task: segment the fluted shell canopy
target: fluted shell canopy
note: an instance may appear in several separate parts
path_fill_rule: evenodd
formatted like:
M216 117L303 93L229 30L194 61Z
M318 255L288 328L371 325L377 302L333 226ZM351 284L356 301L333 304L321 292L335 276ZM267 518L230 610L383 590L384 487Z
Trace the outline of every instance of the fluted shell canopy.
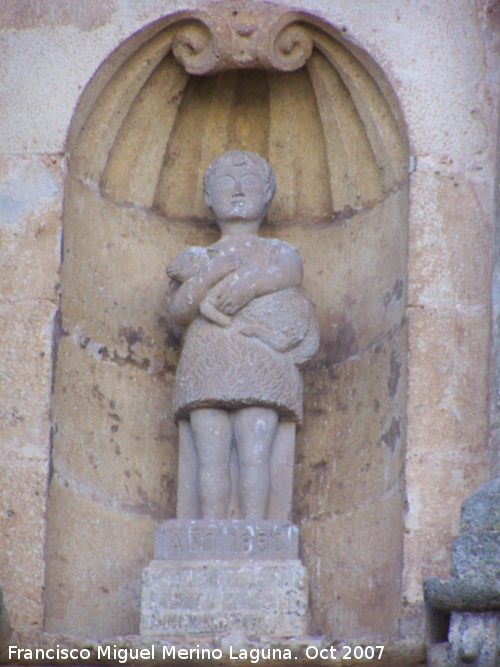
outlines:
M72 170L84 180L97 183L102 194L118 202L129 202L153 209L171 219L205 219L208 215L202 192L203 172L212 159L228 149L239 148L257 152L273 164L279 188L268 216L269 222L326 221L380 201L406 177L407 159L402 126L388 88L371 63L370 72L353 46L307 21L306 14L281 14L273 38L289 54L303 48L296 65L268 60L264 69L258 45L245 57L224 61L211 41L211 60L205 67L211 75L199 76L187 73L185 51L196 56L195 71L204 52L198 41L211 26L206 18L174 21L132 53L107 83L74 139ZM250 38L244 34L253 28L232 27L245 49ZM266 30L261 26L256 35Z

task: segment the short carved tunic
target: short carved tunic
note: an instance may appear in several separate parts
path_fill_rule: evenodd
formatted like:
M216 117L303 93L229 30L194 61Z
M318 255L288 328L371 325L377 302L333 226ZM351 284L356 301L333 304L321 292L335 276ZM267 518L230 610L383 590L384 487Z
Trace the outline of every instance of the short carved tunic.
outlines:
M199 316L189 327L182 356L178 367L174 389L174 408L177 419L186 418L192 409L204 407L215 407L229 409L254 406L270 407L276 409L284 419L300 421L302 416L302 381L296 365L284 355L275 351L256 337L249 337L218 326Z
M188 327L175 381L173 402L176 419L186 419L192 409L213 407L231 410L247 407L268 407L277 411L281 419L302 423L303 382L297 366L311 357L317 349L319 337L316 318L312 306L296 288L288 288L280 291L255 298L236 313L229 327L221 327L199 314Z

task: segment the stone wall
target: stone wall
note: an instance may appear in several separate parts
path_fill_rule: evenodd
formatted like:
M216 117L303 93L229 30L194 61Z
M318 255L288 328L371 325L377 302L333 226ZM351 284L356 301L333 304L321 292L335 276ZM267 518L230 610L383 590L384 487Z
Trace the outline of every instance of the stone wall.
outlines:
M402 579L402 634L422 637L422 577L448 574L451 540L458 530L460 501L488 476L488 372L490 317L490 277L498 106L498 11L496 3L469 0L429 2L391 0L383 4L340 0L334 3L304 0L293 5L316 16L373 59L394 91L408 137L410 156L408 271L406 320L409 340L403 565L397 565ZM0 114L0 196L2 348L5 369L0 375L3 466L0 524L0 580L12 626L26 633L43 627L45 574L70 567L82 577L99 557L102 527L95 526L92 492L78 476L82 465L93 465L81 445L65 463L66 477L55 478L51 493L65 496L66 514L53 513L51 531L58 531L62 542L71 532L71 506L88 515L83 541L91 547L88 553L68 547L66 554L47 552L47 507L55 444L62 434L54 430L57 414L51 413L52 395L60 395L59 408L81 420L93 392L109 409L109 433L116 426L124 430L110 401L123 378L106 376L109 391L89 381L77 385L71 399L63 399L63 383L54 384L55 370L74 339L61 335L59 278L64 194L69 154L66 138L73 119L88 115L84 106L94 104L116 64L115 50L134 33L178 10L211 5L207 2L93 2L6 0L0 8L0 31L2 43ZM97 500L108 507L108 514L128 511L134 540L140 541L146 558L155 518L152 504L166 514L172 499L172 482L159 487L157 499L147 498L145 511L141 511L141 485L131 481L118 509L101 495ZM401 520L401 506L388 500L387 523L369 520L365 534L359 527L348 546L343 542L338 566L346 568L352 551L366 553L368 569L386 541L387 531ZM339 478L331 477L338 489L330 530L321 532L318 543L338 540L337 526L349 523ZM133 441L134 413L162 410L151 379L147 401L128 410L127 435ZM71 608L72 590L53 592L46 602L70 617L80 612ZM105 633L131 631L135 619L114 617ZM354 600L351 620L343 619L344 629L368 628ZM124 359L132 346L137 358L146 342L123 332ZM369 592L373 582L367 577L364 605L376 612L381 601ZM373 457L361 458L350 465L350 486L363 465L372 465ZM325 444L334 454L343 448L333 425ZM79 356L93 354L82 346L68 356L68 380ZM78 290L97 286L90 272L76 280ZM141 374L140 362L113 369L113 373ZM109 539L128 541L122 523ZM114 483L115 462L101 462L112 473L103 486ZM80 97L91 80L95 95ZM93 430L91 412L81 432ZM166 439L172 427L165 423ZM109 585L96 580L96 588Z

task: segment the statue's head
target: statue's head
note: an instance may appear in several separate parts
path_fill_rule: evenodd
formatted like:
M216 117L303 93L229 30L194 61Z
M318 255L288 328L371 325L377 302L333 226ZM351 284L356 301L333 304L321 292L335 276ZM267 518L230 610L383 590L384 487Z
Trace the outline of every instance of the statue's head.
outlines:
M273 170L266 160L255 153L241 150L234 150L223 154L212 161L205 172L204 181L204 191L207 204L218 220L230 221L245 220L261 220L265 215L273 198L276 187L276 183Z

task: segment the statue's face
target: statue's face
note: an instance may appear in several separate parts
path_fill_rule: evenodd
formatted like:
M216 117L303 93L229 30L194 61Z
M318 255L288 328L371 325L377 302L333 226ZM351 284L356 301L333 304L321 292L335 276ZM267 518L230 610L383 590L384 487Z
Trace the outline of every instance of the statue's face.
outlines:
M256 166L249 162L242 165L235 165L232 161L228 160L217 166L217 170L213 176L210 189L207 195L207 203L214 213L217 219L224 222L250 220L261 220L264 216L268 207L269 199L264 180L263 175Z

